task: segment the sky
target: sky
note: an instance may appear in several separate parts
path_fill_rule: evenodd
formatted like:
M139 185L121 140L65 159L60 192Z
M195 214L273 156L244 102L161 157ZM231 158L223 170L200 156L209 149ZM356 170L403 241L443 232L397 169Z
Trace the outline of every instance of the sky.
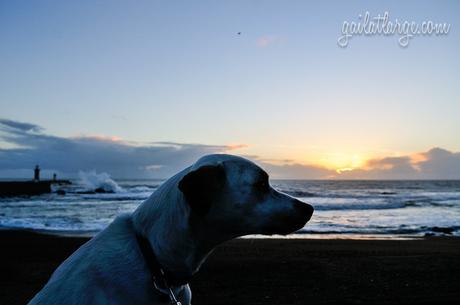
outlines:
M460 119L460 90L458 83L460 76L460 2L453 1L388 1L384 3L357 1L311 1L135 1L1 1L0 7L0 177L28 176L32 166L37 163L48 170L70 176L81 170L105 171L117 177L166 177L207 153L232 153L249 157L280 178L421 179L460 178ZM399 35L380 36L374 35L352 37L345 49L337 44L344 22L358 21L358 14L364 15L367 10L372 17L388 11L390 20L448 22L451 30L447 35L415 36L405 48L398 44Z

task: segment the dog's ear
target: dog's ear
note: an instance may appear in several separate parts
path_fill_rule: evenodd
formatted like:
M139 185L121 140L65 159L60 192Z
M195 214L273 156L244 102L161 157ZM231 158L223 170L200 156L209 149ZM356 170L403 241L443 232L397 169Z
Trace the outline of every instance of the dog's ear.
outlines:
M203 216L207 213L216 197L218 192L221 191L225 181L225 172L222 165L204 165L197 169L190 172L183 177L179 183L178 186L180 190L184 195L193 212Z

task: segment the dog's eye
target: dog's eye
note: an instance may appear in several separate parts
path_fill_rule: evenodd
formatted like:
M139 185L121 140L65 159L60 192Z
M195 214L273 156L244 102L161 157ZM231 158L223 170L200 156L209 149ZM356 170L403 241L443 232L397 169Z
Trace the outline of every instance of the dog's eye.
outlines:
M254 185L257 190L262 191L267 191L269 189L269 185L268 181L263 180L256 182Z

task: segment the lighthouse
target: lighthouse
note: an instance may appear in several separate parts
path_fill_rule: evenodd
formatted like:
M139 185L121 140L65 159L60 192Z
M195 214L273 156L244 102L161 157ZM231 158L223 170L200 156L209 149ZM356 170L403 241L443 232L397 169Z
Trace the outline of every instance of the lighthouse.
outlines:
M40 179L40 169L38 165L37 164L34 170L34 181L39 181Z

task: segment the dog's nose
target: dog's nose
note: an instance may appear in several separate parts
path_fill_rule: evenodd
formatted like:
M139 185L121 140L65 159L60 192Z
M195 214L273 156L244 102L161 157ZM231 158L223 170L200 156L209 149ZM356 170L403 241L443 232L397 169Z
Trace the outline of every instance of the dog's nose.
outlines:
M294 206L297 212L302 214L303 216L304 217L308 219L306 221L310 220L311 217L314 211L314 208L310 205L299 200L296 200L294 204Z

